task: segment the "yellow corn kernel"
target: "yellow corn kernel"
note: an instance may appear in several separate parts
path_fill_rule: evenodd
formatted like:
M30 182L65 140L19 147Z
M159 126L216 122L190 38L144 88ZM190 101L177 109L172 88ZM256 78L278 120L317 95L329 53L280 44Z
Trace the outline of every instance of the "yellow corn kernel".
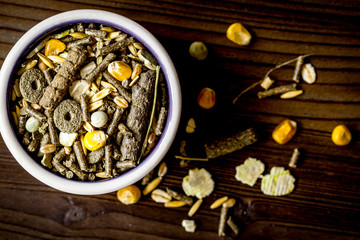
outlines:
M131 185L117 191L117 197L119 201L126 205L133 204L134 204L138 202L141 196L141 192L139 188L135 185Z
M344 125L339 125L335 127L332 132L332 140L335 144L340 146L344 146L350 143L352 136L350 130Z
M122 81L131 77L132 71L131 67L127 64L121 61L114 61L108 65L108 70L111 75L115 78L120 81Z
M251 40L251 36L250 34L244 26L240 23L234 23L228 27L226 35L227 35L227 38L233 42L242 46L245 46L249 44Z
M284 144L291 140L294 136L297 130L297 123L294 121L287 119L283 121L274 129L274 130L272 134L273 139L278 143L280 144Z
M47 42L46 41L45 50L45 56L55 55L59 55L58 54L66 49L66 45L62 42L60 40L54 39L52 39Z
M209 88L203 88L199 94L197 100L198 103L200 107L205 108L203 109L208 109L212 108L215 104L216 100L216 95L214 90Z
M106 136L104 132L100 130L94 130L96 131L88 132L86 133L84 139L84 144L85 148L91 151L94 151L104 146L106 142Z

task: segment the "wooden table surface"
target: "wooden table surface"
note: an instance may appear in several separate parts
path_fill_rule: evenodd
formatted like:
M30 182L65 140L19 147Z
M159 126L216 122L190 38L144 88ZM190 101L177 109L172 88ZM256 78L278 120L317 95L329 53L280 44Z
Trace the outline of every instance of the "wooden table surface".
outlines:
M186 233L181 224L182 219L188 219L187 214L189 207L170 209L153 201L149 196L143 197L137 205L123 206L116 198L116 193L92 196L80 196L64 193L48 187L31 176L19 165L8 151L4 141L0 137L0 239L218 239L217 233L220 209L211 210L209 207L214 200L225 195L236 198L237 203L231 214L240 228L238 238L227 228L227 239L360 239L360 78L360 34L359 27L360 5L358 1L291 0L286 2L265 0L255 1L184 1L178 0L144 1L36 0L0 0L0 66L17 40L30 28L45 18L64 11L78 9L103 9L123 15L137 21L155 35L164 46L173 60L179 75L183 97L182 117L177 136L169 152L164 159L169 169L159 188L171 187L180 191L182 179L192 167L205 168L211 173L216 184L214 192L205 199L199 211L192 217L198 225L196 233ZM303 82L298 85L304 90L304 94L294 99L285 100L275 97L259 100L255 93L261 89L256 88L241 97L235 105L231 103L237 94L251 84L262 79L266 72L277 64L307 53L314 54L307 59L315 66L318 78L312 86ZM235 180L235 167L251 156L262 160L266 166L265 174L274 166L287 167L292 151L296 147L303 150L302 158L296 169L289 169L296 179L296 188L290 195L279 197L265 196L260 189L260 180L253 188ZM192 156L201 156L201 143L252 126L259 135L258 143L235 152L206 162L192 162L186 167L181 167L173 155L179 154L179 142L186 139ZM279 145L272 140L271 133L275 126L287 117L299 123L299 129L294 139L286 145ZM225 32L228 26L235 22L242 22L253 35L252 43L244 48L227 40ZM335 146L331 140L332 129L339 124L346 124L353 132L353 140L350 145L343 147ZM196 102L197 96L202 87L212 87L218 96L216 106L210 110L201 109ZM189 56L188 47L194 41L203 41L209 49L209 57L204 61L195 61ZM278 70L271 75L279 85L292 82L293 65ZM195 119L197 126L196 132L190 137L184 130L186 123L191 116Z

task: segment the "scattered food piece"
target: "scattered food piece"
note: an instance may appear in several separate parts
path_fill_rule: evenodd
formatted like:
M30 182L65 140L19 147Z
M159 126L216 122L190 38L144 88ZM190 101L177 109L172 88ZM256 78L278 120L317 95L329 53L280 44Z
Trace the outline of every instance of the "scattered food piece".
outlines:
M85 148L91 151L94 151L104 146L106 142L106 136L104 132L100 130L98 130L91 132L87 132L84 137L84 144Z
M297 123L294 121L287 119L283 121L274 129L274 130L272 134L273 139L278 143L281 144L285 144L293 138L297 130Z
M335 127L332 132L332 140L335 144L340 146L344 146L350 143L352 136L350 130L344 125L339 125Z
M25 126L25 127L28 132L32 133L36 132L40 128L41 122L37 119L33 117L31 117L26 121Z
M282 99L290 99L298 96L302 94L303 94L303 90L294 90L296 91L291 91L284 93L279 97Z
M163 178L167 172L168 169L166 163L164 162L162 162L159 167L158 172L158 177Z
M200 199L210 195L214 189L214 182L211 177L211 174L208 172L203 168L199 170L198 168L194 168L196 169L189 170L189 175L185 177L184 178L182 184L183 189L186 195L189 196L195 196Z
M64 146L71 147L75 141L78 136L78 133L70 133L60 132L59 136L59 140L60 144Z
M275 87L265 91L261 91L257 93L258 98L261 99L268 97L282 94L288 92L297 90L296 87L297 87L296 83L291 84L283 85L276 87Z
M231 216L230 216L227 221L227 225L231 228L235 235L238 235L239 231L239 228L232 219Z
M152 191L151 196L151 197L155 202L160 203L165 203L171 201L172 197L166 192L164 190L158 189L156 189Z
M116 79L120 81L123 81L124 79L128 79L130 78L132 74L132 70L130 66L127 64L121 61L114 61L108 65L108 72Z
M206 59L206 58L208 54L208 50L204 43L200 41L196 41L191 44L189 48L189 52L192 57L197 60L202 60Z
M198 199L193 205L190 209L188 213L188 216L191 217L194 215L201 205L203 201L202 199Z
M237 44L243 46L245 46L249 44L251 40L251 36L247 29L240 23L234 23L228 27L226 35L228 39Z
M144 189L143 191L143 195L146 195L153 191L160 183L162 179L163 178L158 177L156 178L149 183Z
M302 67L304 60L304 56L299 56L297 59L296 65L294 70L294 74L292 80L293 80L297 83L299 83L299 76L300 68Z
M230 136L223 137L210 143L208 143L204 145L207 158L212 159L223 155L228 154L241 149L252 144L257 141L257 137L255 132L253 128L250 128L243 131L240 131Z
M301 72L302 76L302 79L309 84L313 84L316 80L316 74L315 69L311 63L308 63L304 65Z
M185 195L186 194L179 193L175 191L168 188L166 188L168 194L173 198L177 200L185 202L186 204L191 206L193 204L193 200L192 198Z
M92 61L80 69L80 75L82 79L83 79L93 71L96 67L96 63L93 61Z
M51 159L52 161L52 156L51 152L50 154L45 153L43 156L43 158L41 162L42 165L49 168L50 169L52 168Z
M195 221L193 220L188 220L184 219L183 221L182 219L182 225L185 229L186 232L195 232L196 226Z
M190 118L188 121L185 131L187 132L185 133L191 133L195 132L196 126L194 118Z
M294 188L294 186L295 178L290 174L289 170L285 170L283 167L272 167L271 171L270 169L270 174L265 175L262 180L261 184L261 188L262 192L266 195L273 196L281 196L286 195L292 192Z
M228 209L233 207L234 206L236 202L235 199L231 198L222 204L222 208L221 208L219 224L218 231L218 235L222 237L223 236L225 236L225 225L227 217Z
M261 161L250 157L246 159L244 163L236 167L236 173L235 178L239 181L240 181L244 184L251 185L249 186L254 186L257 180L264 171L265 167L263 163Z
M124 188L117 191L117 197L119 201L126 205L134 204L138 202L141 196L141 192L139 188L135 185L131 185L129 186Z
M50 39L52 40L47 41L45 45L45 56L55 55L59 55L58 54L66 49L66 45L62 42L60 40L54 39Z
M210 209L214 209L219 207L225 202L228 200L228 197L226 196L223 197L216 200L211 204Z
M91 118L91 123L94 127L99 128L100 128L106 125L107 121L108 121L108 117L106 113L102 111L95 111L97 112L92 113Z
M170 202L165 202L164 205L165 207L172 208L181 207L185 205L187 203L180 201L168 201Z
M266 76L263 80L260 85L262 88L266 90L270 88L270 86L276 81L272 80L269 76Z
M205 109L210 109L215 106L216 100L216 94L214 90L206 87L207 88L203 88L199 94L197 100L199 106Z
M293 151L293 153L289 162L288 166L294 168L298 167L296 165L300 155L300 153L298 149L299 148L295 148Z

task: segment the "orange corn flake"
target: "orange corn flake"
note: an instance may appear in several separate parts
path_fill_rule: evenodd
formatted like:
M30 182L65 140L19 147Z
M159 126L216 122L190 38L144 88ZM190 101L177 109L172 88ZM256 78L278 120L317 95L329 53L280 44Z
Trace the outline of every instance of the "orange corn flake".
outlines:
M55 55L59 55L58 54L66 49L66 45L62 42L60 40L54 39L52 39L48 41L45 46L45 56Z

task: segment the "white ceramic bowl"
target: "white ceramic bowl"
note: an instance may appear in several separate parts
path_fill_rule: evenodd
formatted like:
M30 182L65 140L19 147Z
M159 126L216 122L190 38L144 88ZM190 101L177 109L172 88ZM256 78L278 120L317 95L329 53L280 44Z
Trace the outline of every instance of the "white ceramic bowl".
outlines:
M162 160L172 143L176 134L180 119L181 109L181 91L176 71L172 61L166 51L156 38L147 30L135 22L123 16L111 12L96 10L76 10L58 14L43 21L38 24L25 33L8 54L3 64L0 75L0 127L2 136L8 148L14 157L23 168L33 176L42 182L56 189L73 194L88 195L102 194L112 192L127 186L136 182L146 175L150 171ZM25 52L41 37L61 27L78 22L92 22L112 26L121 30L133 36L147 47L157 59L165 76L167 82L169 95L169 101L168 118L163 133L156 146L148 156L136 167L115 178L109 180L96 182L84 182L67 179L57 175L46 169L30 157L20 143L15 133L15 129L12 125L10 119L12 118L9 108L10 89L16 67Z

